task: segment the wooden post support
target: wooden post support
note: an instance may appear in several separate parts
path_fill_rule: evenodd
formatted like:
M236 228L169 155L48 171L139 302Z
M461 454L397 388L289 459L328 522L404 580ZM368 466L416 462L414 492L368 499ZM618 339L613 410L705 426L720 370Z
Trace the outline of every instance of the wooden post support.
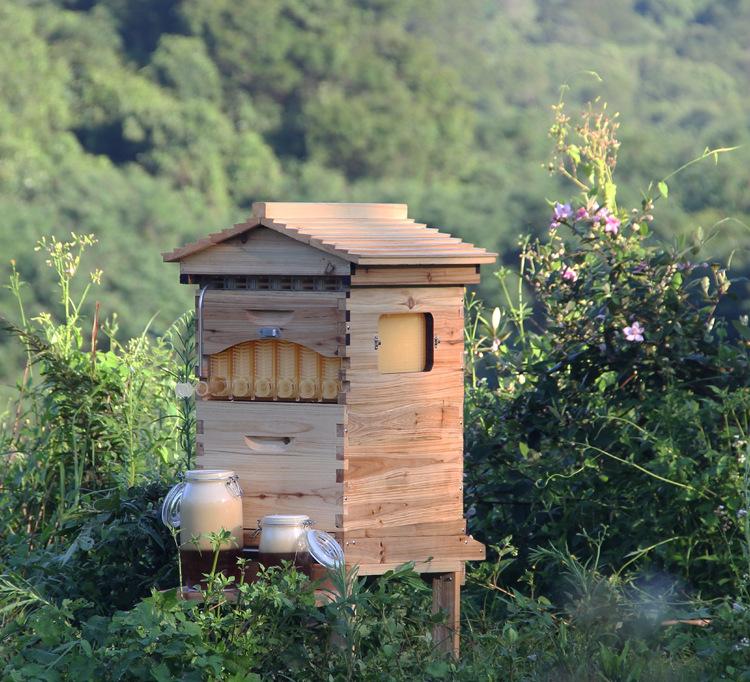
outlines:
M462 574L458 572L447 573L435 575L432 579L433 599L432 612L437 613L441 611L447 612L447 618L445 624L435 625L433 633L433 638L438 648L444 652L458 658L460 650L460 591Z

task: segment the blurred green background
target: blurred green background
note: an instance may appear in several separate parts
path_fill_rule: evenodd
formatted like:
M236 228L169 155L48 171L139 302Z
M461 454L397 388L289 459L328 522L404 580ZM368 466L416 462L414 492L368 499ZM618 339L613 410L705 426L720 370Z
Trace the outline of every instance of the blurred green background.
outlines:
M551 146L546 133L562 82L570 84L570 113L599 94L622 116L619 182L621 204L639 201L639 191L712 146L747 145L719 160L695 165L682 175L657 215L656 231L672 240L730 216L750 224L750 1L744 0L452 0L3 0L0 4L0 280L6 280L12 258L24 276L29 311L52 309L55 295L50 272L32 248L41 235L94 231L101 241L86 266L104 269L103 285L93 293L106 316L117 310L122 337L139 333L155 312L154 330L162 330L191 304L192 288L179 286L177 268L161 263L160 252L243 219L253 200L409 202L411 215L499 252L503 262L514 263L519 233L542 233L550 219L546 201L571 194L544 170ZM729 220L711 246L710 256L726 260L732 252L735 276L749 270L750 228ZM15 381L21 350L0 337L0 384ZM8 291L1 290L0 313L18 318ZM493 295L489 267L484 293Z

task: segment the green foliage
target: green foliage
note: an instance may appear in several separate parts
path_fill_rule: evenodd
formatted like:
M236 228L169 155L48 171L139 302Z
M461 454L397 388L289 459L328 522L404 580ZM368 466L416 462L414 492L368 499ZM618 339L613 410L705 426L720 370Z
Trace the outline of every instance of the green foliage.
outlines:
M669 249L651 238L655 197L648 196L631 213L617 208L613 175L617 150L616 125L603 110L588 110L575 131L559 107L551 134L556 140L557 167L583 191L579 200L571 205L555 204L548 238L522 244L521 275L537 300L537 320L524 300L509 300L506 313L498 309L488 321L477 302L470 302L470 354L482 362L492 384L474 374L467 418L470 455L467 462L467 496L472 505L474 529L493 542L499 529L515 528L523 551L564 540L575 555L586 553L586 533L606 532L601 558L615 574L638 568L645 580L666 574L689 590L712 595L737 594L747 583L747 440L750 423L750 359L743 323L731 327L719 310L730 289L730 278L719 264L691 262L703 237L684 247ZM554 572L543 583L553 590ZM499 272L503 287L509 272ZM658 189L663 198L668 191L662 183Z
M749 132L744 95L750 86L744 61L742 28L750 15L748 2L644 2L617 5L604 12L589 0L562 3L533 0L510 7L487 0L466 0L458 13L448 0L426 2L205 0L153 2L114 0L7 0L0 11L0 215L0 253L16 260L31 284L26 296L34 308L51 308L49 275L32 267L26 253L43 234L95 231L103 242L95 263L108 273L98 294L104 318L118 310L122 339L136 337L154 314L153 331L161 334L190 304L190 293L160 261L159 252L242 219L253 200L314 200L407 201L414 215L499 252L506 264L512 261L517 232L533 230L545 219L537 197L556 195L559 183L540 168L546 152L538 134L561 81L571 83L570 96L582 103L601 91L627 119L619 173L631 203L653 178L695 156L703 146L745 145L708 178L699 167L687 169L654 228L663 238L684 235L698 225L711 226L729 213L739 220L723 223L723 239L713 244L718 256L734 252L735 271L747 273L747 228L750 203L746 189ZM24 359L5 338L0 355L0 379L14 378ZM487 275L482 288L485 295L497 293L497 283ZM0 293L0 306L11 307L12 299ZM0 385L2 401L13 390Z
M22 680L35 679L44 668L58 680L86 671L87 679L277 679L345 680L364 679L418 679L425 667L443 668L431 642L430 627L438 618L430 616L424 593L430 591L408 566L383 576L371 590L353 574L332 577L335 584L341 583L346 589L333 595L323 608L316 607L313 587L302 574L277 568L264 570L256 582L239 584L236 600L228 601L223 589L228 581L218 576L210 582L201 602L178 601L174 591L156 592L129 611L115 613L110 619L97 615L82 619L82 602L66 600L59 607L41 598L34 601L32 611L20 612L6 630L5 678Z
M83 602L67 600L55 605L18 580L0 580L0 597L4 608L14 607L14 615L2 632L4 647L0 659L6 679L65 679L86 674L85 680L151 679L466 680L565 680L598 679L659 681L700 680L721 670L727 679L743 679L749 670L745 654L745 605L739 602L715 608L715 620L703 631L678 624L666 629L660 625L666 604L637 598L631 586L603 576L596 564L584 564L564 551L541 551L536 560L553 562L568 588L563 607L554 607L549 601L499 587L504 562L483 565L469 576L466 624L461 662L441 657L434 649L429 627L440 618L429 614L427 585L407 565L367 584L352 572L338 571L328 575L333 587L326 605L317 607L312 583L288 567L264 570L255 583L239 583L235 600L228 601L224 588L232 582L219 575L211 579L201 601L182 601L171 591L155 592L131 609L108 617L87 615ZM682 612L681 618L700 617L702 613Z
M99 281L102 272L94 271L80 294L76 294L78 272L84 250L95 242L92 236L73 236L69 242L43 239L39 244L57 278L61 322L57 323L48 312L30 319L23 304L21 276L14 270L8 287L17 299L21 319L20 326L4 321L7 328L21 340L28 362L12 410L5 416L0 433L0 446L6 455L0 504L1 536L5 539L14 535L27 536L32 546L44 546L54 541L88 504L95 504L96 492L117 487L130 487L138 483L172 475L180 458L176 446L193 447L185 431L193 425L190 402L182 399L179 409L175 404L174 385L164 367L172 362L165 340L150 341L145 333L122 346L115 340L116 319L101 324L96 315L90 331L84 330L81 312L91 286ZM192 351L183 349L181 374L191 362ZM109 351L99 349L99 333L109 337ZM180 348L177 327L169 337L173 349Z
M118 610L131 608L150 593L154 586L169 587L176 581L175 548L173 540L161 522L159 509L166 490L165 485L152 484L123 490L118 489L89 496L89 501L64 523L53 542L44 547L29 548L29 537L14 534L6 540L0 560L4 572L42 591L46 599L59 603L66 599L80 601L79 614L110 615Z

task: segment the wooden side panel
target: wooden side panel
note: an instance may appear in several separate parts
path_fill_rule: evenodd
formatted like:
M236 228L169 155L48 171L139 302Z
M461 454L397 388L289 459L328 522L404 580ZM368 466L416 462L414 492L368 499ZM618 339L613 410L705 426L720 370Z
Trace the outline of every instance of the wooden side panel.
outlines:
M426 562L416 562L414 569L417 573L428 573L432 574L448 572L456 572L460 574L465 564L463 560L447 559L433 559L432 561ZM381 575L390 570L394 570L400 566L405 562L394 562L390 563L362 563L358 564L358 573L360 576ZM355 564L346 564L352 566Z
M454 266L417 267L357 266L351 278L351 285L356 286L413 286L458 285L477 284L480 280L480 275L475 266L458 265Z
M470 558L458 547L463 525L463 288L459 287L353 288L347 303L351 332L345 375L347 418L344 448L347 467L344 473L344 539L358 544L346 546L347 561L373 565L433 557L440 560ZM380 315L400 312L432 313L434 320L434 333L440 342L435 346L432 371L381 375L374 341ZM431 527L438 532L422 534Z
M347 564L366 564L370 563L397 564L409 561L426 562L430 560L481 560L485 558L485 546L466 534L454 536L385 537L381 538L346 538L344 542ZM434 567L425 566L419 572L428 572L435 571Z
M245 236L233 238L186 257L180 261L180 274L229 275L350 275L350 263L332 254L326 253L264 227L259 227L248 232Z
M457 520L441 521L391 526L385 531L380 528L368 528L357 530L348 530L346 534L348 539L365 538L380 538L386 531L388 537L446 536L454 536L466 534L466 522L463 518Z
M243 491L243 514L245 528L255 528L259 518L271 513L308 514L316 523L316 528L330 532L335 532L337 516L341 517L342 485L337 476L344 463L337 459L337 452L341 447L345 407L339 405L274 403L223 402L199 400L197 404L199 468L229 468L239 475Z
M260 328L279 327L281 334L280 339L301 344L323 355L336 356L345 342L345 315L340 308L345 296L344 292L252 291L220 290L207 290L204 297L203 314L203 354L212 354L242 342L261 339Z

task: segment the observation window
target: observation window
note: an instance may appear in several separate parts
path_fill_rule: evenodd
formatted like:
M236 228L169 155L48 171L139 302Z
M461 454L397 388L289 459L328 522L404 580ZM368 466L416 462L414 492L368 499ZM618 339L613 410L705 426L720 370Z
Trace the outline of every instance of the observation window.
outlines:
M430 371L433 363L433 333L434 325L433 316L428 313L399 313L380 315L378 322L378 369L382 374Z

